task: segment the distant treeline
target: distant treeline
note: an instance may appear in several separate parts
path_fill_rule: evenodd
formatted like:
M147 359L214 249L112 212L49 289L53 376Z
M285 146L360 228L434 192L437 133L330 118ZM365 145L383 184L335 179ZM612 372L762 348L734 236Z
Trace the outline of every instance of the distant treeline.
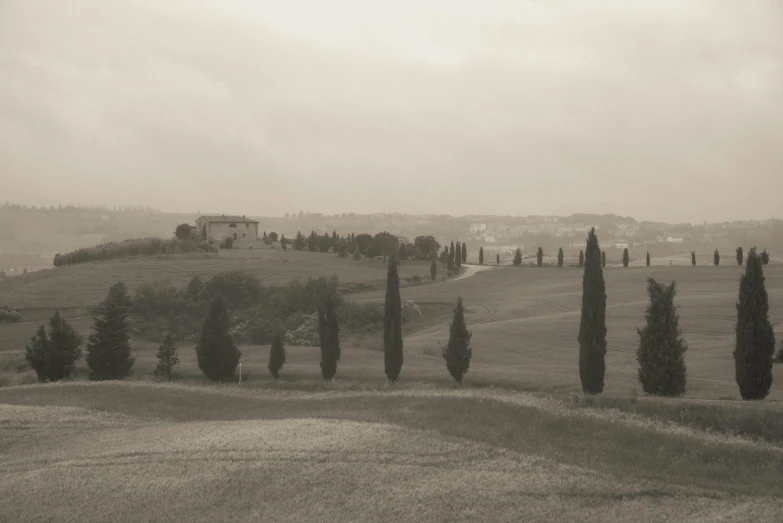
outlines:
M54 266L57 267L95 261L104 261L122 257L144 255L169 254L216 251L215 247L205 241L154 238L129 239L119 242L113 242L103 243L96 246L81 249L63 254L56 254L54 258Z

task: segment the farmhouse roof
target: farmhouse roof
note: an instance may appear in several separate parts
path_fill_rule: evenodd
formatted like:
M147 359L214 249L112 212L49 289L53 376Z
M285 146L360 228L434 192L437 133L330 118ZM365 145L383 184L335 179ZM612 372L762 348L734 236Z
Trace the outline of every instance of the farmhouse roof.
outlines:
M206 216L202 216L197 220L202 220L213 223L259 223L258 221L246 218L245 216L221 215L210 215Z

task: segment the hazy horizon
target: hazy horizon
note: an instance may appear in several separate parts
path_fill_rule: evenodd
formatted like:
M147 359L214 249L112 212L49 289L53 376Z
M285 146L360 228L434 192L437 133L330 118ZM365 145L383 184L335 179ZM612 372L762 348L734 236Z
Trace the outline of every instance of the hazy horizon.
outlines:
M783 174L783 4L773 1L662 1L649 6L606 0L590 2L412 1L385 3L339 0L328 2L230 0L74 2L7 0L0 5L0 175L5 183L0 200L26 204L147 205L169 212L213 211L273 217L303 209L327 214L389 212L420 214L568 215L574 213L612 213L647 220L694 223L779 217Z

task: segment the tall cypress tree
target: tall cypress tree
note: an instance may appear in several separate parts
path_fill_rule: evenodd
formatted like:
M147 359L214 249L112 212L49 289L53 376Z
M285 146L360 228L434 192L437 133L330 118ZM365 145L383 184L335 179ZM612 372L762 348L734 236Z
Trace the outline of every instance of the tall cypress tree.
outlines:
M515 251L513 259L513 265L516 266L520 266L522 262L522 255L521 248L518 247Z
M175 366L179 364L179 360L177 352L177 348L174 342L173 335L170 331L165 336L161 344L158 349L157 357L158 363L153 373L157 376L171 380L172 371Z
M470 343L472 334L467 329L465 322L463 305L461 297L458 297L452 322L450 328L450 335L447 347L444 348L442 354L446 362L447 369L456 382L461 384L463 377L467 373L472 355L472 349Z
M772 383L772 369L775 344L774 333L768 317L768 296L765 287L762 264L755 248L751 248L746 261L746 273L741 277L737 307L736 345L734 353L736 378L742 398L746 400L764 399L768 394Z
M601 251L601 267L604 268L605 268L606 264L606 255L605 251Z
M467 251L466 244L463 242L461 246L461 263L466 263L467 261Z
M60 314L57 310L50 319L48 333L44 325L39 326L37 333L26 347L25 356L30 366L36 373L38 380L42 382L49 381L53 382L72 376L75 367L75 363L81 355L81 349L82 339Z
M481 246L479 252L479 264L482 265L484 264L484 257L483 246Z
M649 267L650 267L650 262L651 260L649 251L647 251L646 258L646 266Z
M629 253L627 248L625 248L623 254L622 260L623 264L624 267L628 267L630 262Z
M285 236L286 235L282 234L280 240L280 244L283 251L287 250L287 245L286 241Z
M101 380L120 379L127 376L135 361L131 356L131 350L127 317L131 302L124 282L119 282L110 288L109 294L100 306L98 314L94 320L94 332L89 337L85 360L90 370L89 376L91 380Z
M308 245L308 251L313 252L317 252L319 249L319 238L317 234L313 231L311 231L311 235L309 236Z
M760 256L761 264L766 266L769 262L769 255L766 250L763 250Z
M579 267L582 268L584 267L584 251L582 250L580 250L579 257Z
M742 266L744 259L744 257L743 248L740 246L736 248L736 255L737 265Z
M384 354L385 372L390 382L397 382L403 363L403 341L402 334L401 301L399 289L399 280L396 262L393 258L388 268L384 316Z
M680 396L684 394L686 383L686 370L684 356L687 346L681 335L678 324L679 318L673 301L677 291L675 282L668 286L657 283L653 278L648 278L648 293L650 301L645 314L646 326L642 329L636 329L641 339L636 354L638 365L638 376L645 394L668 396Z
M691 258L692 266L696 266L696 258L695 251L691 251Z
M450 246L449 253L450 267L456 266L455 265L455 253L454 242L452 241Z
M496 255L496 264L499 265L500 263L500 257L498 252Z
M718 249L715 249L714 254L714 264L715 266L719 266L720 262L720 255Z
M542 247L538 247L537 258L537 265L539 268L542 267L543 261L543 251Z
M268 366L270 373L275 379L279 379L279 373L285 363L285 351L281 337L279 332L276 332L270 350Z
M558 253L557 257L558 267L561 268L563 267L564 257L564 255L562 247L560 247Z
M456 242L455 255L455 264L458 268L461 267L462 263L462 254L461 245L459 241Z
M431 274L431 278L434 282L435 281L437 274L437 267L435 259L434 258L431 262L430 270Z
M204 321L196 349L198 365L203 374L212 381L230 381L234 379L237 365L242 354L235 344L230 334L230 324L227 309L222 298L219 294L211 302L207 316Z
M339 328L338 321L334 305L330 294L327 294L325 310L325 313L319 313L319 322L322 322L319 329L321 336L321 369L322 375L325 380L330 380L335 376L340 356L339 333Z
M583 392L587 394L597 394L603 392L605 369L606 341L606 323L605 319L606 303L605 283L601 266L600 249L594 227L589 233L587 241L583 282L583 291L580 326L578 338L580 348L579 369Z

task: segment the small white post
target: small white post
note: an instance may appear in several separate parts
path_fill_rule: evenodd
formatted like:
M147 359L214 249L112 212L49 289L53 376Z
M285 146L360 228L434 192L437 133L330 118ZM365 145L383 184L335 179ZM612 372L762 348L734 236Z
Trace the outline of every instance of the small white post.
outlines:
M242 364L240 361L239 368L239 383L237 384L241 385L242 373Z

